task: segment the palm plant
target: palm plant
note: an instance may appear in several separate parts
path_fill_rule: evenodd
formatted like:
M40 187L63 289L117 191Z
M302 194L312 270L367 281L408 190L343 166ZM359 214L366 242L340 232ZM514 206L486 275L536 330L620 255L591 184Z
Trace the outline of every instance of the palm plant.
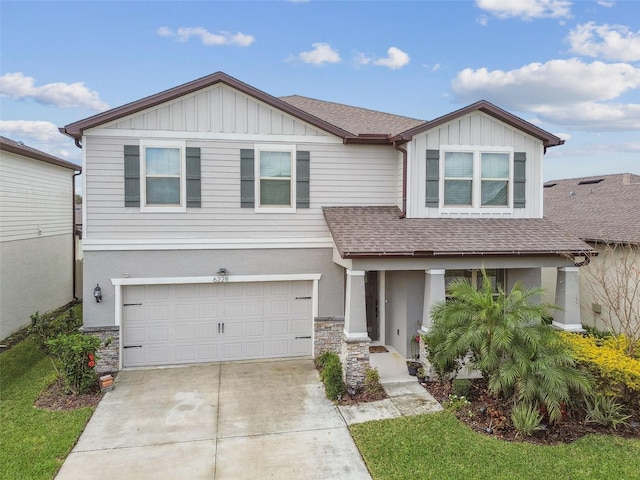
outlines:
M544 323L543 318L554 305L536 302L542 292L541 288L527 289L518 281L508 293L499 288L496 294L484 270L481 288L477 289L465 280L454 281L449 288L450 300L435 305L432 311L433 327L425 339L428 349L428 359L439 374L451 373L455 375L466 361L469 368L478 369L488 381L488 388L495 395L514 396L519 401L544 405L548 411L550 421L554 422L561 417L561 405L569 400L571 391L588 392L591 384L588 376L576 369L569 350L553 329Z

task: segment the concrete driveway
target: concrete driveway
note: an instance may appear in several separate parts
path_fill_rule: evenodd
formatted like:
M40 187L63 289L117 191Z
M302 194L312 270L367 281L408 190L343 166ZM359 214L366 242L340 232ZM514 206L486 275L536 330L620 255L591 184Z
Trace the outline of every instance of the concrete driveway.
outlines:
M123 371L118 374L115 389L106 394L56 478L60 480L83 479L259 479L367 479L371 478L338 410L324 395L324 390L311 360L286 360L252 363L239 363Z

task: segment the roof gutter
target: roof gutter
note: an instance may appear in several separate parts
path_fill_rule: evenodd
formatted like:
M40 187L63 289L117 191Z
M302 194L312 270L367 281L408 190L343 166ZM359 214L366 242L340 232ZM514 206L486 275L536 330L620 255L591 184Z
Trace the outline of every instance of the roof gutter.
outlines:
M394 149L402 153L402 208L400 213L399 218L406 218L407 196L407 150L399 146L407 142L398 143L397 141L394 141L393 144Z

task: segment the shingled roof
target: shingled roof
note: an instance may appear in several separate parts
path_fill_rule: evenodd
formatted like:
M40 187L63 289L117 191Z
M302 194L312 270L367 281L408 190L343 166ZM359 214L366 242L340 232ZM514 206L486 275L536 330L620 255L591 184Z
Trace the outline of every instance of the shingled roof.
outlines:
M0 136L0 150L6 151L36 160L55 165L77 171L81 171L82 170L81 166L75 164L28 146L21 142L12 140L4 136Z
M593 251L591 247L550 221L545 219L427 218L416 219L400 218L400 210L394 206L377 207L324 207L324 216L338 250L342 258L367 257L419 257L473 255L582 255Z
M425 120L421 120L342 104L296 95L279 97L283 101L353 134L358 135L386 134L390 136L394 136L425 123Z
M549 181L545 183L544 194L544 211L545 217L573 233L584 241L633 244L640 244L640 176L628 173Z

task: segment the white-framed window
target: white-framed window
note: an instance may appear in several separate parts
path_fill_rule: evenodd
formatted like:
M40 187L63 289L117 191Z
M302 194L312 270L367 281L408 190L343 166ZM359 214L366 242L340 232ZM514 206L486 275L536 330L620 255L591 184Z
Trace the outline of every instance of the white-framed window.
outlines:
M272 213L288 213L295 212L296 186L296 151L295 146L269 145L257 145L255 149L256 154L255 159L255 212Z
M186 211L186 168L185 143L178 141L140 141L140 159L141 163L140 176L140 189L141 211L169 212L178 211Z
M463 280L468 282L472 285L475 285L477 289L481 288L483 281L482 271L479 269L454 269L445 271L445 289L448 295L449 287L453 281L459 281ZM485 271L493 289L494 294L497 294L499 289L505 291L506 279L506 269L486 269Z
M506 148L494 148L480 149L469 147L442 147L441 153L442 163L441 171L443 182L441 208L464 211L484 209L488 208L510 210L513 205L512 197L513 169L513 150Z

